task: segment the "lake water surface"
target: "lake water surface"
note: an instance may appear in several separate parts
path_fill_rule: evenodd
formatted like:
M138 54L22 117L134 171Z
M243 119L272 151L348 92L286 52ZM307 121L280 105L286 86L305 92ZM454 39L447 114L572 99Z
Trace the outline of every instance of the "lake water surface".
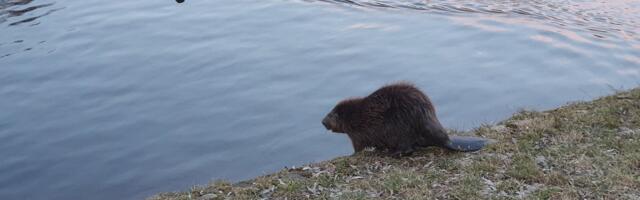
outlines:
M319 120L342 98L366 95L384 84L402 80L411 81L428 93L436 105L440 119L447 128L465 130L504 119L520 108L549 109L571 101L588 99L640 85L640 2L629 0L461 0L394 0L382 1L360 0L220 0L216 1L188 0L180 5L168 0L107 1L90 0L0 0L0 199L140 199L159 192L189 189L192 184L205 184L213 179L241 180L276 171L285 166L299 165L351 154L352 149L346 136L326 133Z

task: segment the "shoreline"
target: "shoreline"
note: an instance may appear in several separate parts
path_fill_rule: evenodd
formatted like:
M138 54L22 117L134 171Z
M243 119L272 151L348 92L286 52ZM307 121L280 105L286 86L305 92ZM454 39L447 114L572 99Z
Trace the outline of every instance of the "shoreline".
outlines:
M585 198L624 199L640 199L640 87L591 100L571 103L555 109L544 111L522 111L505 120L493 125L483 125L468 132L453 132L452 135L475 135L498 141L477 152L466 153L449 151L434 147L418 150L413 155L396 159L372 150L294 168L286 168L274 173L235 183L215 181L207 185L193 187L188 191L161 193L148 198L154 200L177 199L367 199L375 198L382 199L396 198L403 199L477 199L581 199Z

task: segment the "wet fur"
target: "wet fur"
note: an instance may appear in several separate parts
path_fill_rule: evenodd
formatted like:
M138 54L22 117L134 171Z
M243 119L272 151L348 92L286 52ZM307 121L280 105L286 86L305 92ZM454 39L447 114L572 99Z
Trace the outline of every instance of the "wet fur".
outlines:
M365 147L387 150L395 156L410 154L418 147L435 146L444 147L449 142L449 138L436 116L435 109L429 98L422 92L410 83L397 83L382 87L365 98L353 98L341 101L323 120L325 127L330 130L348 135L356 152L362 151Z

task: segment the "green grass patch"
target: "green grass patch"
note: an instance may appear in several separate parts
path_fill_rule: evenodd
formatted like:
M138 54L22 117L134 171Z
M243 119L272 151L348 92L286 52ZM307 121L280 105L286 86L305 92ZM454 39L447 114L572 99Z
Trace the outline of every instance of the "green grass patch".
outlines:
M521 154L513 158L512 168L508 171L508 175L520 180L528 182L535 182L539 180L542 176L542 172L538 168L531 155L527 155Z

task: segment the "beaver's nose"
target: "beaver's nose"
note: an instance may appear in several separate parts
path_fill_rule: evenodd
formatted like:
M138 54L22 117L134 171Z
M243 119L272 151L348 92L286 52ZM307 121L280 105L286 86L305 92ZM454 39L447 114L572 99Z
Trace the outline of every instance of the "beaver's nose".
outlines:
M324 118L322 121L323 126L327 129L329 129L329 123L327 118Z

